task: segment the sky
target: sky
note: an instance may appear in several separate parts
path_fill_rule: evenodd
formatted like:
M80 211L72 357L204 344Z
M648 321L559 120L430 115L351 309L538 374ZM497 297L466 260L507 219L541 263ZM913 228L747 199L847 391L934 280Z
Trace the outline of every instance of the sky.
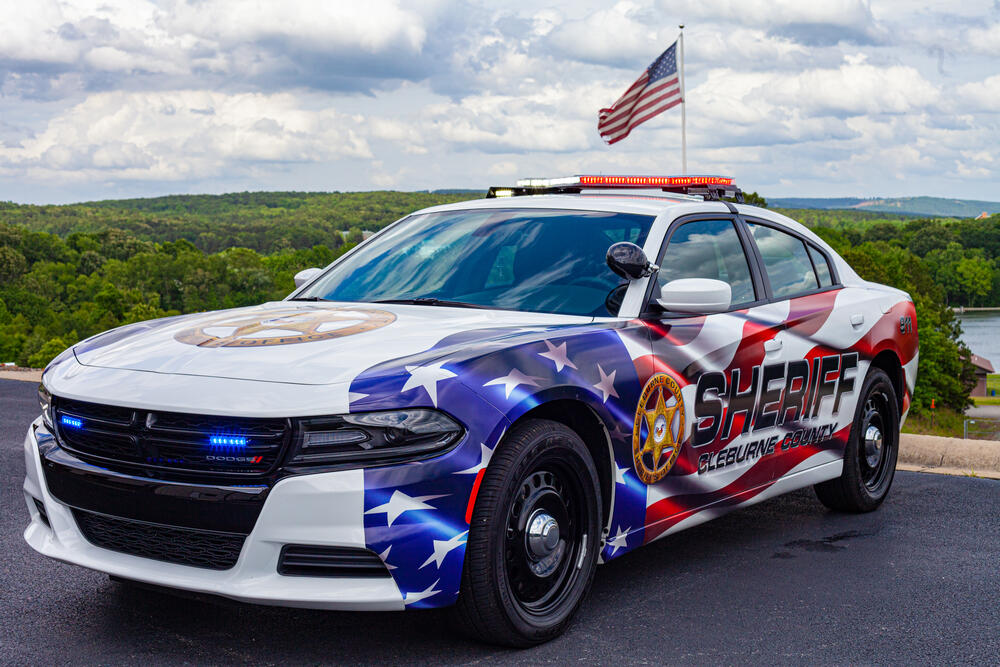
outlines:
M678 106L641 126L622 142L606 147L597 132L597 110L614 102L684 27L688 172L733 176L742 188L769 196L936 196L1000 201L1000 0L704 0L483 2L476 0L33 0L0 3L0 201L62 203L113 198L255 190L346 191L380 189L423 190L512 184L517 178L594 173L671 175L681 173L681 114Z

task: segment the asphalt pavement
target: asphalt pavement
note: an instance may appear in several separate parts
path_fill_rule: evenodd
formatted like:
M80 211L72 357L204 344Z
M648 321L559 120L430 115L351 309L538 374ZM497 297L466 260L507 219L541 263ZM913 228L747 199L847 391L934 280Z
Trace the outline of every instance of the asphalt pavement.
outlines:
M1000 419L1000 405L983 405L979 406L972 406L966 409L965 412L966 417L973 418Z
M37 412L34 384L0 379L0 546L0 662L7 664L321 664L469 663L868 664L1000 664L1000 481L899 471L888 500L879 511L861 516L828 512L808 489L778 498L661 540L598 569L594 587L576 621L563 637L535 649L515 651L475 644L450 632L445 612L349 613L270 608L209 599L190 599L112 582L105 575L49 560L34 553L21 539L28 515L21 492L23 433Z

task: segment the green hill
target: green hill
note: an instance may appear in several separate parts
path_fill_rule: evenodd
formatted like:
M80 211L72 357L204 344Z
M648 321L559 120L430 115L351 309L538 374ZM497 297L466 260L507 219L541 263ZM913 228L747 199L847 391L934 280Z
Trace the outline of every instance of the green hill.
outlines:
M262 253L272 253L288 248L306 248L316 245L339 246L343 232L379 229L417 209L479 197L482 193L447 193L375 191L346 193L272 192L247 192L216 195L175 195L152 198L97 201L66 205L22 205L0 201L0 222L22 226L34 232L46 232L66 237L74 233L95 233L118 228L143 241L161 243L185 239L204 252L217 252L233 246L250 248Z
M852 209L871 212L901 214L915 216L960 218L977 217L983 213L992 214L1000 212L1000 202L969 200L920 196L918 197L883 198L768 198L769 203L774 207L790 209Z

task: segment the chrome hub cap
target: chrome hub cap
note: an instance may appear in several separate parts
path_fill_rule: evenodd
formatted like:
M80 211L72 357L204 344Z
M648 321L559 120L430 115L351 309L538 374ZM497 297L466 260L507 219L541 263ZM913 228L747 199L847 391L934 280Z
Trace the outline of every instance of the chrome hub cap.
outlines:
M544 510L538 509L529 520L526 535L527 549L534 557L543 558L551 554L559 544L559 527L557 521Z
M876 425L869 425L866 430L864 436L865 455L868 466L874 468L879 464L883 451L883 440L881 431Z
M538 577L545 577L553 573L560 564L566 546L560 539L560 531L558 521L543 509L537 509L529 519L525 536L526 550L529 556L528 568Z

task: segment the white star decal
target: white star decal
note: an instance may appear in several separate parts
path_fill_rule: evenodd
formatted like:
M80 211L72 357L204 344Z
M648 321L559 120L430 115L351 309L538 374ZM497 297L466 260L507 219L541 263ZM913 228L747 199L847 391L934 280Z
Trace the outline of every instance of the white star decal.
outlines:
M361 400L369 396L371 394L367 394L358 392L349 392L348 397L349 403L353 403L353 402Z
M404 604L408 605L417 602L441 592L440 590L435 590L435 586L437 586L440 580L438 579L426 589L423 591L415 592L407 592L404 597Z
M390 565L387 560L391 549L391 545L385 549L379 556L385 565L387 570L397 569L395 568L398 566Z
M426 501L442 497L448 494L436 495L431 495L416 497L411 497L398 490L395 490L387 503L378 506L366 511L365 514L372 514L383 513L387 515L387 525L391 526L398 517L407 511L427 510L437 509L424 501Z
M577 368L568 358L567 353L567 343L565 342L557 346L552 344L549 340L543 340L548 350L537 354L540 356L551 360L554 362L557 372L561 372L564 367Z
M465 470L457 471L452 474L478 474L480 470L485 469L490 461L493 451L484 444L481 444L481 457L479 463Z
M536 380L541 379L524 374L514 367L507 376L499 377L485 383L483 386L504 385L505 397L509 399L512 392L518 385L539 386Z
M462 545L465 544L465 537L469 531L464 531L448 540L433 540L433 552L423 564L417 569L420 569L434 562L439 570L448 553Z
M616 536L609 541L607 544L613 548L609 556L613 556L619 548L623 548L627 546L627 537L631 527L625 528L623 531L619 525Z
M615 472L616 484L626 484L625 474L629 468L619 468L615 462Z
M615 376L617 371L613 370L610 375L606 375L599 363L598 368L601 379L599 383L592 385L602 393L603 397L603 402L606 403L609 397L614 396L612 397L618 398L619 396L614 387Z
M442 380L455 377L456 374L442 367L445 361L434 364L423 366L412 365L404 367L410 375L400 392L404 392L422 386L426 391L435 407L437 407L437 383Z

